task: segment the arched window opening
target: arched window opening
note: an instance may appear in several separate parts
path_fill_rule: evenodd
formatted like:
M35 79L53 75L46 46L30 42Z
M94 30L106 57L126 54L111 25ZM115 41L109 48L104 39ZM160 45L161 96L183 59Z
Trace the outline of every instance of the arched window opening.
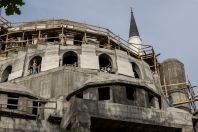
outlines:
M141 77L141 73L139 68L137 64L133 62L132 63L132 67L134 75L134 77L140 79Z
M29 65L29 69L28 69L30 74L36 74L40 72L41 70L42 57L40 56L36 56L30 60Z
M76 53L72 51L68 51L70 52L66 52L63 56L63 61L62 65L64 65L72 67L78 67L78 57Z
M5 70L3 71L2 75L1 82L7 82L9 77L9 73L10 74L12 70L12 66L10 65L11 66L7 66Z
M112 62L111 58L107 55L105 54L103 54L99 56L99 61L100 71L105 72L110 72L108 73L112 72Z
M131 100L135 100L135 97L136 89L130 86L126 86L126 93L127 99Z

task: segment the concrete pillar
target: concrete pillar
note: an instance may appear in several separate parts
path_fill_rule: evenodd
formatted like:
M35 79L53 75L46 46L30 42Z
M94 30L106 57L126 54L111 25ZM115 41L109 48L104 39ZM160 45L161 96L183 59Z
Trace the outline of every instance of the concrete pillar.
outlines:
M94 100L98 100L98 92L97 88L93 88L95 89L89 89L89 99Z
M26 103L27 107L27 110L26 108L27 113L32 114L33 108L32 109L33 105L33 101L32 100L28 100L28 97L27 100L27 105Z
M182 132L193 132L193 128L189 127L185 128L184 129L183 127Z
M27 104L27 98L25 97L19 97L18 102L18 110L22 111L26 111L26 110L27 106L26 108Z
M8 101L7 96L6 94L0 94L0 108L7 108L7 105L3 105L3 104L7 104L7 99Z
M153 107L157 109L160 109L159 100L157 97L153 97L152 102L151 102Z
M137 88L136 91L136 98L137 106L144 107L148 107L147 98L147 92L143 89L141 89Z
M32 114L32 111L33 107L32 109L33 104L31 100L27 100L29 99L26 97L19 97L18 102L18 106L19 104L18 110L20 110L29 113L27 114Z

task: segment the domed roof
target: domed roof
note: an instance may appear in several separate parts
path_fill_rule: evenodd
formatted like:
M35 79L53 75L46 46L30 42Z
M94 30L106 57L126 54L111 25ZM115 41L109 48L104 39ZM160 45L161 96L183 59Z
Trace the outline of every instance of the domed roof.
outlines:
M0 93L12 93L19 94L25 96L27 96L33 98L38 98L37 96L33 94L32 90L27 88L24 86L18 84L7 82L5 83L0 83Z

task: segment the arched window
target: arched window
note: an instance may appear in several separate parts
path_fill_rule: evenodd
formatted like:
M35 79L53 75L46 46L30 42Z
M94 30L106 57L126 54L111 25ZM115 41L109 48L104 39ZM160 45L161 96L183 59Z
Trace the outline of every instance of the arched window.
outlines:
M4 71L3 71L1 79L1 82L7 82L8 80L9 74L10 74L12 70L12 66L10 64L9 67L8 65Z
M105 72L112 72L112 59L110 58L111 57L106 54L101 54L99 57L99 63L100 71Z
M63 56L63 57L62 61L63 59L62 64L63 65L75 67L78 67L78 57L76 53L72 51L68 51L70 52L66 52Z
M29 63L29 68L28 69L30 74L36 74L40 72L41 70L42 57L40 56L36 56L32 58Z
M131 65L132 63L132 68L134 73L134 77L137 78L141 79L142 77L141 76L141 72L138 65L136 63L132 62Z

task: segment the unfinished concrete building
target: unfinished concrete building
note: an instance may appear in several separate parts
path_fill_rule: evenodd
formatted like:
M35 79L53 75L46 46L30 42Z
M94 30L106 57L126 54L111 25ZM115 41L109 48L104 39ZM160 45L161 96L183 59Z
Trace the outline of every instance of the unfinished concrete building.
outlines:
M196 131L197 123L195 97L193 88L185 77L184 65L179 61L175 59L168 59L161 63L158 62L157 57L152 46L143 44L140 37L133 13L131 13L129 40L127 42L113 33L108 29L81 23L65 20L43 20L28 22L11 24L1 17L0 46L0 83L0 131L13 132L22 131L29 132L33 131L46 132L104 132L146 132L191 132Z

